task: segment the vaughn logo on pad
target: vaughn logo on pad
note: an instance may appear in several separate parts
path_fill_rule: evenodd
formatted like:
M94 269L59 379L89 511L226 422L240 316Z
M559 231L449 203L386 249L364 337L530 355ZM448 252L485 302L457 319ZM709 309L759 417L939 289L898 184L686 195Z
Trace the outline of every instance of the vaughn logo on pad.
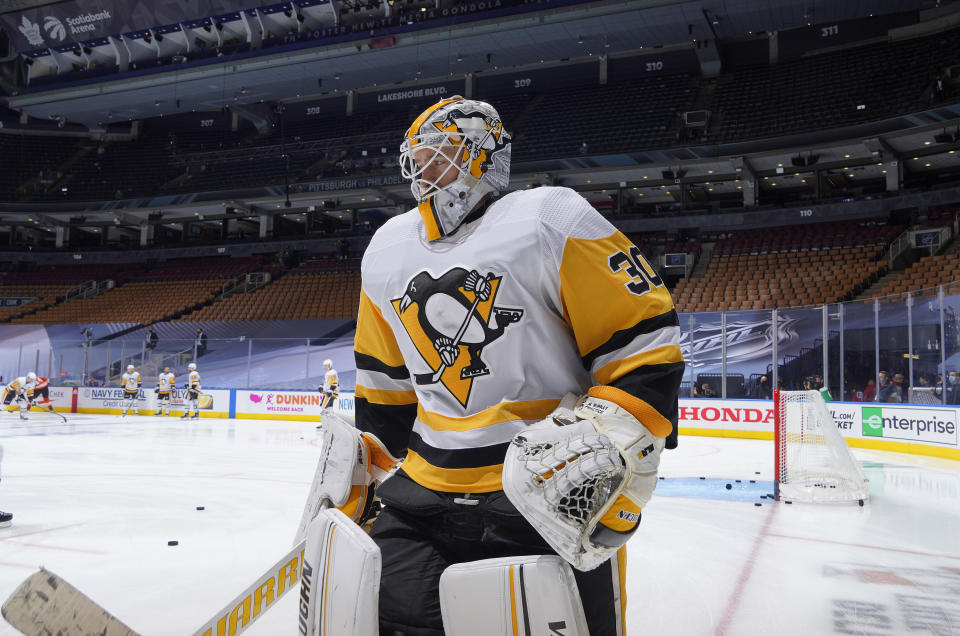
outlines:
M912 409L893 407L862 407L862 437L876 437L957 445L957 432L956 411L946 409Z

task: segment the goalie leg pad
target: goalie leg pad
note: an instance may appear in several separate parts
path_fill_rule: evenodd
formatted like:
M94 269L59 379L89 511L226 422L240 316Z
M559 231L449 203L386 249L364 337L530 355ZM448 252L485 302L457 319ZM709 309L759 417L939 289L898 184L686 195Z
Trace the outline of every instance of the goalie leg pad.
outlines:
M563 634L567 636L590 636L573 571L561 558L551 555L523 557L508 557L456 564L447 568L440 579L440 598L444 629L446 636L512 636L516 634Z
M323 509L307 527L298 621L300 635L305 636L335 635L340 636L376 636L378 629L378 605L381 570L381 557L379 548L367 534L337 509Z

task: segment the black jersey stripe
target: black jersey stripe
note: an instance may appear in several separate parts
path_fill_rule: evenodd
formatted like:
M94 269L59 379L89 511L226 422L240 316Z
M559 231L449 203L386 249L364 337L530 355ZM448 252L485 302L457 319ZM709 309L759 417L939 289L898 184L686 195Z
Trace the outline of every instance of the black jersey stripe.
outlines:
M466 468L476 468L488 466L499 465L503 463L510 442L482 447L459 449L439 449L428 444L415 432L411 432L410 437L410 449L415 452L432 465L443 468L455 469Z
M372 356L355 351L356 369L381 373L393 379L400 380L409 379L410 375L408 369L404 366L389 366Z
M379 440L385 444L390 452L396 457L402 457L406 452L417 413L417 404L397 405L383 405L371 403L365 398L355 397L355 420L359 429L376 435Z
M665 313L642 320L628 328L617 331L604 343L582 357L586 370L591 370L593 362L599 357L616 351L627 345L640 335L653 333L666 327L679 326L679 319L676 311L672 309Z

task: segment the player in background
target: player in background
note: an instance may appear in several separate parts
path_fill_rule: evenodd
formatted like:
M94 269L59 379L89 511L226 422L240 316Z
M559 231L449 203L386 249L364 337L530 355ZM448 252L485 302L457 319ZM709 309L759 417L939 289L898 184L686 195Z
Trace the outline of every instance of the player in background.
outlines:
M320 390L323 395L322 410L328 409L333 407L339 394L339 385L337 373L333 367L333 363L331 359L325 359L323 363L325 372L324 383Z
M198 402L201 389L200 376L198 372L196 363L189 363L188 368L189 373L184 388L188 390L187 397L187 403L181 419L189 419L191 408L195 411L192 419L199 419L199 407Z
M175 376L171 371L170 367L166 366L158 376L156 392L157 398L157 415L170 415L171 394L175 386Z
M0 528L8 527L11 525L13 516L12 513L6 512L0 510ZM2 467L3 449L0 445L0 467Z
M46 407L51 413L54 412L52 401L49 396L49 378L37 376L33 374L36 378L35 382L32 388L27 391L27 396L30 406Z
M675 446L679 388L684 366L678 318L668 289L637 248L575 191L560 187L542 187L508 193L511 144L495 109L489 104L456 96L431 106L411 124L401 149L401 167L419 207L391 219L376 232L363 256L361 293L356 334L356 425L372 454L405 456L398 470L375 490L384 507L349 502L340 510L361 524L379 511L370 535L381 550L382 574L379 589L380 634L443 636L438 580L448 565L488 558L555 553L554 549L503 491L504 461L516 436L535 425L567 430L548 417L570 392L578 397L573 427L624 431L622 437L610 437L623 463L616 498L582 483L584 498L606 499L593 513L582 549L603 559L574 573L591 636L624 636L625 543L639 526L641 511L653 494L661 449ZM569 521L556 516L558 528Z
M3 404L4 410L7 410L15 401L19 411L19 416L21 420L28 420L26 413L29 407L29 404L26 396L28 391L32 390L36 377L35 373L31 372L26 375L15 378L4 387Z
M133 365L128 365L126 372L122 375L121 384L124 390L124 398L123 396L124 406L122 416L126 416L129 409L132 407L134 415L139 415L138 411L137 400L142 383L141 377Z

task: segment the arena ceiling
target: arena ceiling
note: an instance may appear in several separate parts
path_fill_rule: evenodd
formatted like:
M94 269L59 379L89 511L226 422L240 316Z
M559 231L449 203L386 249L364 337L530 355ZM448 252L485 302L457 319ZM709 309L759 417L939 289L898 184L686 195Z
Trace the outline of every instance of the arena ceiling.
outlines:
M765 37L761 32L934 7L938 0L714 0L680 2L672 0L631 0L594 3L449 28L424 29L396 36L394 47L372 50L360 41L276 54L94 84L18 95L8 99L8 106L38 118L59 118L97 128L112 122L200 110L212 110L239 103L267 102L348 90L361 91L377 87L488 72L532 64L556 64L603 55L618 56L653 47L696 47L695 41Z

